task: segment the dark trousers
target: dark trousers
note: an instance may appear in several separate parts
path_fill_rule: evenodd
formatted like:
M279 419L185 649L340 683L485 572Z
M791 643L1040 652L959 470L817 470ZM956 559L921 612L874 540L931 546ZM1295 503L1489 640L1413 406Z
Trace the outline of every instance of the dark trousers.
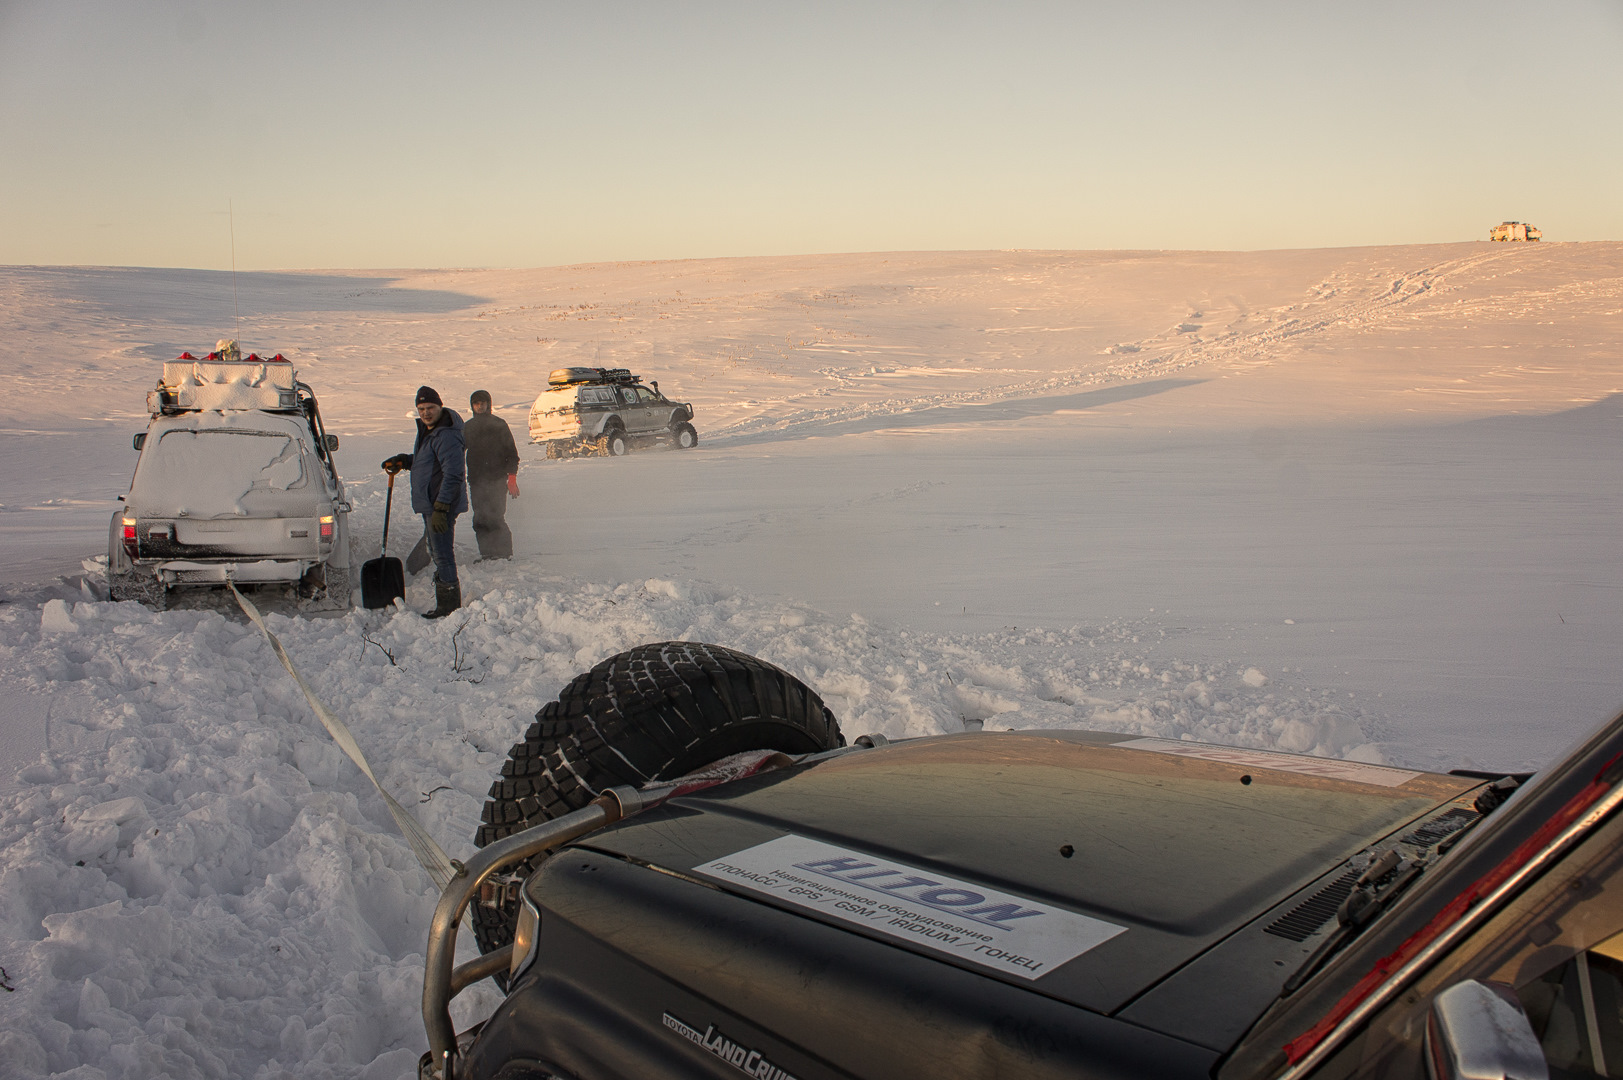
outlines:
M508 494L506 477L496 480L476 480L469 483L473 527L481 558L510 558L513 554L513 536L505 521L505 513Z
M448 527L445 532L437 534L433 532L429 524L431 515L423 515L428 552L431 556L435 567L435 577L440 582L448 584L458 584L457 570L454 558L454 534L457 515L449 515Z

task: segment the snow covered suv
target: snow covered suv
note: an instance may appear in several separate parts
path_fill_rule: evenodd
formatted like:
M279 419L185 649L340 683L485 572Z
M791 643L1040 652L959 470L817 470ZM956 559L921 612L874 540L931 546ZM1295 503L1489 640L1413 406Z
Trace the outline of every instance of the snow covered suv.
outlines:
M532 442L544 445L549 459L594 454L622 456L641 443L666 442L679 449L690 449L698 443L691 404L671 402L660 393L657 381L645 386L627 369L572 367L551 371L548 388L537 397L528 416Z
M161 610L171 588L239 583L290 583L321 606L348 607L350 596L349 504L332 458L339 439L324 432L315 395L283 357L236 359L233 342L200 360L187 353L164 365L163 377L147 399L152 415L148 430L132 440L140 455L124 507L111 518L108 549L108 581L111 598L137 600Z
M460 864L431 921L422 1004L430 1048L419 1075L437 1080L621 1080L659 1078L1140 1078L1158 1080L1311 1080L1616 1076L1623 1046L1623 716L1603 726L1538 775L1449 774L1114 733L1048 730L845 741L820 698L781 668L718 646L668 641L613 656L569 684L514 747L485 807L479 854ZM507 992L489 1020L458 1037L447 1006L458 989L489 976ZM455 967L456 927L469 912L483 956Z

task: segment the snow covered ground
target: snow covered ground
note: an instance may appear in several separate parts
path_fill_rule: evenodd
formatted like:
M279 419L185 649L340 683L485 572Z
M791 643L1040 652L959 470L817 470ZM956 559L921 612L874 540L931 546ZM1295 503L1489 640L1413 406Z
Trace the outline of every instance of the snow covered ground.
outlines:
M1257 253L1003 252L856 255L579 266L538 270L242 273L235 280L244 349L285 353L317 389L354 500L361 559L374 555L384 507L378 460L409 447L411 393L427 381L455 408L482 387L519 434L548 369L569 364L627 365L696 407L700 448L551 463L523 444L514 561L477 565L465 521L460 531L466 611L435 624L398 611L310 619L266 596L270 624L328 705L350 724L380 777L454 856L469 851L483 793L530 716L575 674L622 648L663 638L700 638L768 657L820 690L849 736L1076 725L1431 767L1535 767L1623 705L1623 363L1623 244L1479 244ZM422 950L435 893L367 783L331 743L263 641L226 599L196 596L163 614L101 601L82 563L101 553L160 361L233 334L231 275L174 269L0 268L0 360L10 391L0 450L0 1077L407 1077L425 1044L419 1016ZM458 999L459 1026L495 1003L488 986Z

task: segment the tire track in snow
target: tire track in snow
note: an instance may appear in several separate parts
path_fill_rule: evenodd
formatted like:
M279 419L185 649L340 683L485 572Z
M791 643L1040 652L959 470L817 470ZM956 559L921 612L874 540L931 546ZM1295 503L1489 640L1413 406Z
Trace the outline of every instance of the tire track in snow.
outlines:
M822 409L809 409L787 416L750 418L714 430L708 438L711 443L745 439L796 437L828 425L960 405L974 405L1021 398L1039 397L1077 389L1158 378L1196 366L1219 366L1235 371L1250 371L1278 362L1287 350L1298 350L1311 340L1339 330L1365 330L1381 324L1416 301L1450 291L1449 281L1513 253L1491 251L1449 260L1399 274L1371 294L1367 287L1358 298L1335 307L1328 305L1345 287L1331 280L1317 285L1314 299L1257 313L1270 324L1253 331L1232 330L1209 340L1196 339L1178 347L1172 344L1179 331L1125 344L1131 358L1100 368L967 391L899 397Z

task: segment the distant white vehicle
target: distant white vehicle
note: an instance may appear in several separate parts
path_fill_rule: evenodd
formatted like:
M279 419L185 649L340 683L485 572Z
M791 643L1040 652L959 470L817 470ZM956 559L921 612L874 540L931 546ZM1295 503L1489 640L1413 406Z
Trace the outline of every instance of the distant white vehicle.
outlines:
M1542 234L1540 230L1529 224L1511 221L1506 221L1490 230L1490 241L1525 241L1532 242L1541 240Z
M221 342L219 350L199 360L187 353L164 365L162 378L147 399L152 415L148 430L132 440L140 455L124 508L113 515L109 531L108 580L111 598L137 600L161 611L172 588L240 583L289 583L324 607L350 606L349 505L332 458L339 439L324 432L315 396L285 358L238 357L235 342Z
M545 446L549 459L594 454L622 457L638 444L664 442L683 450L698 444L691 404L668 401L660 392L656 381L647 386L627 369L572 367L551 371L548 388L537 397L528 416L531 441Z

